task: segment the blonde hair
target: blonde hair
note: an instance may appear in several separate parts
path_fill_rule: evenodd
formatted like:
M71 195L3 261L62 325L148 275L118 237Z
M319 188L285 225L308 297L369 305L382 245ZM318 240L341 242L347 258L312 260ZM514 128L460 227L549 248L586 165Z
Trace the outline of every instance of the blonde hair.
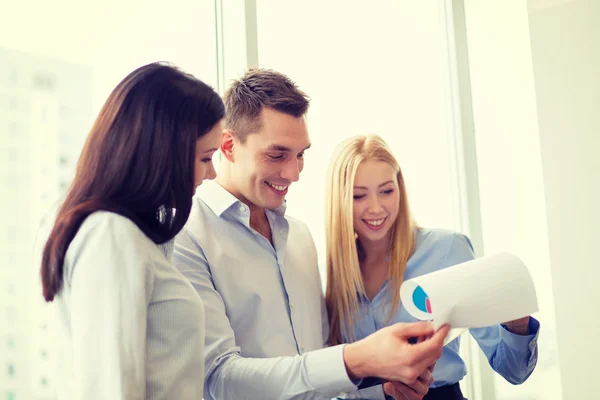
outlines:
M328 343L333 345L342 343L346 339L354 340L353 327L353 318L359 314L359 294L365 294L358 253L357 242L354 235L353 212L353 189L356 172L360 164L366 160L379 160L387 163L395 169L399 188L399 212L392 229L389 258L389 275L390 287L393 297L389 320L395 314L400 304L400 287L402 283L407 262L414 251L415 243L415 226L410 211L403 176L399 165L385 141L377 135L355 137L345 140L336 147L328 168L326 208L326 251L327 273L326 302L329 318L330 331L328 337Z

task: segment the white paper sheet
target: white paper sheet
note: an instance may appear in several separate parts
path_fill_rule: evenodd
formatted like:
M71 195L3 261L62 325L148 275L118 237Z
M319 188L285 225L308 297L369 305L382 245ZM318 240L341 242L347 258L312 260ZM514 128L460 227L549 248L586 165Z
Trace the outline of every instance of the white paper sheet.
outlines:
M517 256L507 253L493 255L479 258L405 281L400 290L402 304L411 315L421 320L431 320L437 328L448 322L452 328L446 340L445 345L469 328L491 326L527 316L539 310L534 283L526 266Z

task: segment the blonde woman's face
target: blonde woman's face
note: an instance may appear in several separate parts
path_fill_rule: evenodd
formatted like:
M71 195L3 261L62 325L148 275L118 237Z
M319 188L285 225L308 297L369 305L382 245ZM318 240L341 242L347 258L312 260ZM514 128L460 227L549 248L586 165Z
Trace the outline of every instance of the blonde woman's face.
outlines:
M356 173L353 190L354 203L353 212L354 229L360 240L376 241L387 239L399 212L399 190L396 172L392 166L386 162L375 160L369 160L361 162Z

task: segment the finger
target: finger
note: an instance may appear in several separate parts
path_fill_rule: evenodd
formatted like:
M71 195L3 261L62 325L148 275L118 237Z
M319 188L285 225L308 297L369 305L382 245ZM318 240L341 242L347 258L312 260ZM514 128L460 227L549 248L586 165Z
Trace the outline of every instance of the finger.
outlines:
M428 369L429 371L433 372L435 367L436 363L434 363L430 365L429 364Z
M407 339L411 337L420 337L432 335L434 332L434 328L432 323L426 322L418 322L414 323L397 323L393 325L394 330L395 334L404 338Z
M401 382L391 381L392 384L397 393L398 393L406 399L413 400L420 400L426 395L428 391L428 387L419 382L415 382L414 384L408 385Z
M427 335L429 336L421 336L417 339L417 343L420 343L429 339L433 336L431 335Z
M426 368L421 374L418 378L422 383L428 387L434 382L434 378L432 372L429 368Z
M439 341L442 345L450 330L450 326L449 324L445 324L436 331L431 338L431 340L435 340Z
M410 348L416 353L415 359L418 360L416 366L420 369L424 370L437 361L442 354L443 346L443 342L449 330L449 326L445 325L436 332L431 339L414 345Z
M446 324L445 324L436 331L431 335L427 338L429 339L423 341L423 343L428 343L434 346L441 345L439 344L443 345L443 343L450 330L450 325Z
M412 346L411 350L412 356L412 361L411 363L414 368L421 371L425 371L428 370L428 366L438 360L441 355L442 351L441 346L435 346L428 342L424 342L419 344Z
M407 398L398 392L395 388L390 382L386 382L383 386L384 393L388 396L390 396L396 400L404 400Z

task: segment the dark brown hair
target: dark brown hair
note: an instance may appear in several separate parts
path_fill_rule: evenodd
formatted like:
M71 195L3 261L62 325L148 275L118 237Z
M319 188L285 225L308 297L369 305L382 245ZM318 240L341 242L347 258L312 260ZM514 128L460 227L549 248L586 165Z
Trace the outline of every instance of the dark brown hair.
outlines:
M234 82L224 95L224 100L227 112L226 119L226 128L232 131L235 136L243 143L249 134L256 133L261 129L261 113L263 106L298 118L304 116L307 112L310 100L306 94L297 87L295 83L283 74L267 69L251 69L243 76Z
M181 230L189 216L194 188L194 165L196 142L224 117L224 105L217 93L208 85L168 64L154 63L136 69L120 82L107 99L88 136L78 162L75 178L57 215L55 223L43 250L41 273L44 299L51 302L63 286L63 266L66 252L83 221L93 212L102 210L114 212L129 218L152 240L158 244L169 241Z

